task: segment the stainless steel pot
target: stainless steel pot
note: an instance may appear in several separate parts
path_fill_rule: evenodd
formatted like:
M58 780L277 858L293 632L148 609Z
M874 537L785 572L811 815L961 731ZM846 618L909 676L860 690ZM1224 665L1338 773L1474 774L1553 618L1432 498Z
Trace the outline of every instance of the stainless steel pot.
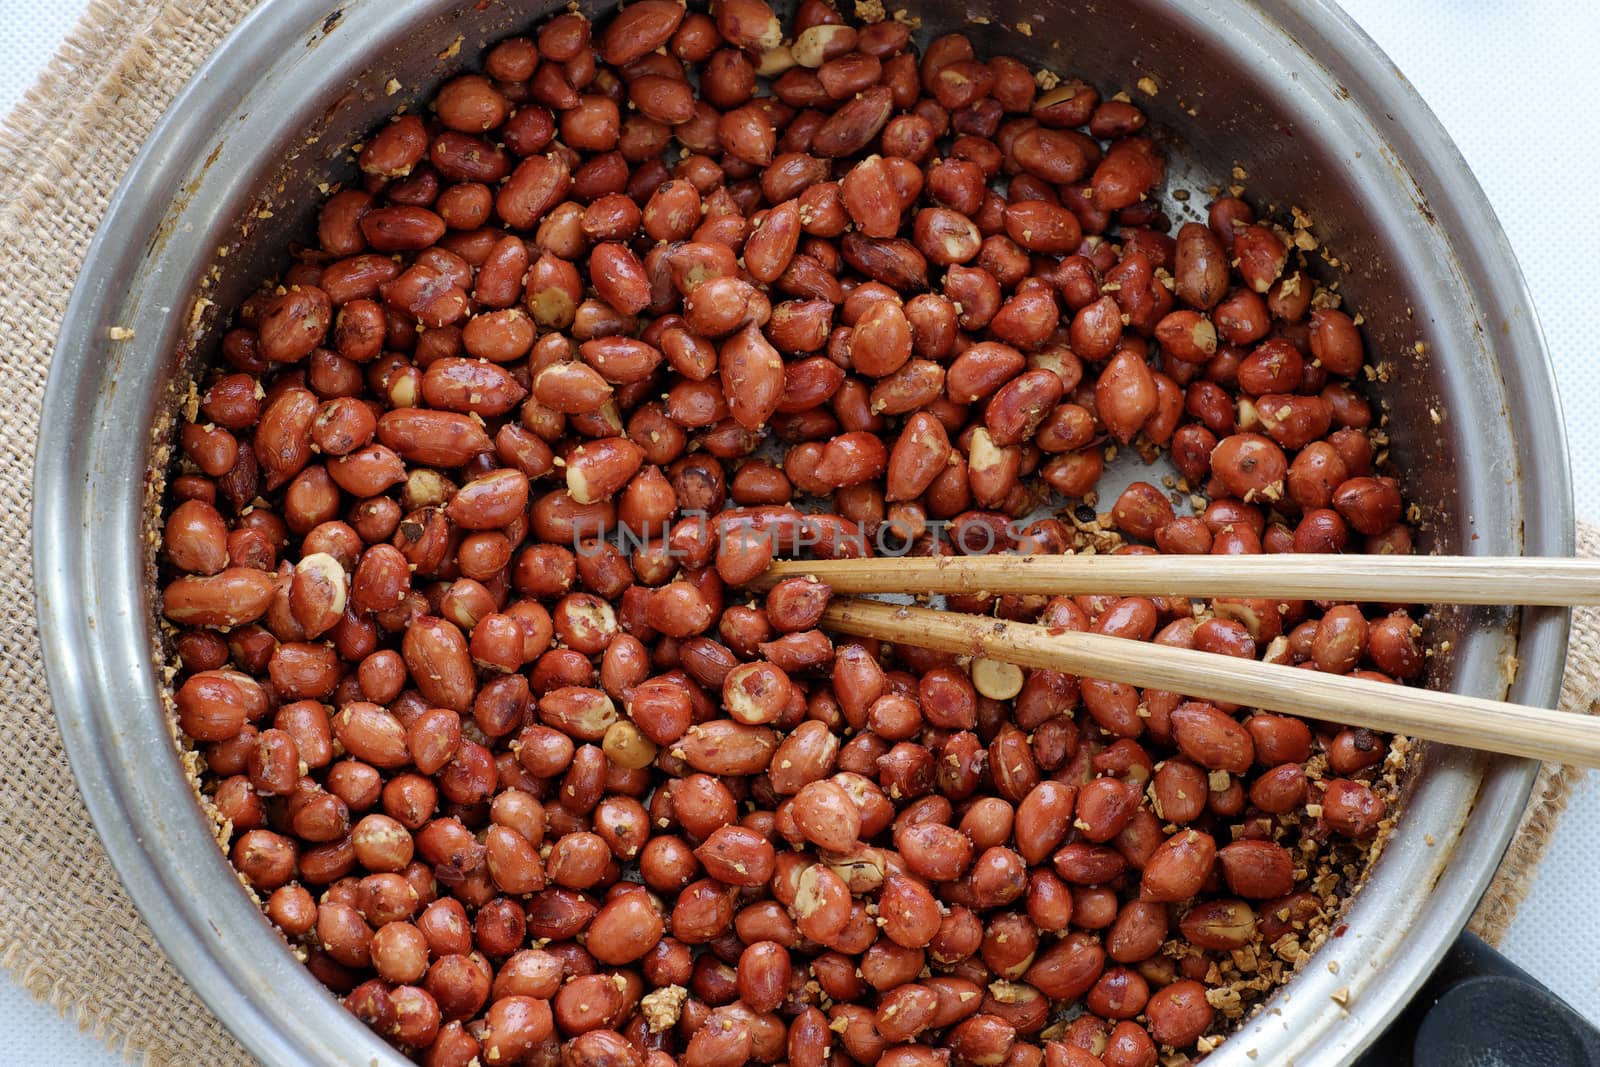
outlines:
M159 689L147 477L162 435L153 429L179 398L190 359L215 342L216 310L232 306L293 236L308 232L317 183L351 175L349 146L400 103L417 103L488 41L534 19L539 7L438 0L272 0L239 26L172 105L117 191L87 257L54 355L37 454L34 545L44 654L62 734L93 819L129 891L175 964L240 1040L268 1064L405 1062L334 1003L259 915L220 853L185 776ZM988 46L1108 85L1129 87L1143 73L1161 88L1140 102L1170 137L1176 185L1202 192L1240 166L1256 203L1312 210L1317 233L1345 266L1341 290L1364 315L1371 348L1391 370L1373 389L1388 404L1393 453L1425 515L1424 547L1468 553L1571 554L1574 525L1563 430L1544 346L1508 243L1460 155L1405 79L1330 0L972 0L915 7L929 33L964 27ZM1207 1061L1219 1067L1262 1063L1322 1067L1348 1062L1412 994L1470 913L1510 838L1536 770L1533 764L1434 749L1412 785L1405 817L1348 913L1348 933L1328 944L1298 978ZM1434 625L1454 651L1436 664L1435 684L1482 696L1509 696L1547 706L1556 700L1569 622L1564 612L1476 610L1443 614ZM114 325L134 331L131 340L111 340Z

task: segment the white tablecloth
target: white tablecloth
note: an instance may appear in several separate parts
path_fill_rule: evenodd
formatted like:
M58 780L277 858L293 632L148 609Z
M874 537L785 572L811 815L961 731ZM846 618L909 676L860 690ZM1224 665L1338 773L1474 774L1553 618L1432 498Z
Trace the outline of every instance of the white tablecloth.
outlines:
M1475 171L1508 232L1530 284L1551 347L1567 416L1579 513L1600 518L1600 439L1593 422L1600 413L1600 365L1586 258L1600 248L1600 216L1586 194L1600 159L1593 137L1600 93L1600 21L1582 0L1344 0L1344 5L1429 101ZM1586 782L1576 795L1504 946L1506 953L1591 1018L1600 1019L1600 915L1593 904L1600 811L1600 792ZM20 986L0 978L0 1016L8 1025L0 1050L0 1067L92 1064L111 1058L100 1044L32 999ZM0 114L10 109L86 5L87 0L0 0Z

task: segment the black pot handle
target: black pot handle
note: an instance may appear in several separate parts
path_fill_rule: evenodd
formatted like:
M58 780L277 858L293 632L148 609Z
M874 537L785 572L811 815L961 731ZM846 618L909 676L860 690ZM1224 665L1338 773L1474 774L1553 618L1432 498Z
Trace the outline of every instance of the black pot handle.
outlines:
M1360 1067L1600 1067L1600 1029L1539 982L1474 935L1464 930L1416 998L1358 1062Z

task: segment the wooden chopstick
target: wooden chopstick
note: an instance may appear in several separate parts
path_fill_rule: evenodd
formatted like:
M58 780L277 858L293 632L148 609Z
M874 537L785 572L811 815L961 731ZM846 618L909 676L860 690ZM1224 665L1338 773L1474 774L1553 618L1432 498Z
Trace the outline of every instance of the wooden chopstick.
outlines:
M1200 699L1220 700L1353 726L1398 733L1459 746L1586 767L1600 767L1600 720L1541 708L1365 680L1119 638L857 598L834 598L818 625L832 631L1175 692Z
M1365 602L1575 606L1600 605L1600 561L1557 557L1495 557L1274 554L1185 556L1163 555L1004 555L776 561L749 586L764 591L783 578L810 575L828 584L837 593L929 593L1182 595Z

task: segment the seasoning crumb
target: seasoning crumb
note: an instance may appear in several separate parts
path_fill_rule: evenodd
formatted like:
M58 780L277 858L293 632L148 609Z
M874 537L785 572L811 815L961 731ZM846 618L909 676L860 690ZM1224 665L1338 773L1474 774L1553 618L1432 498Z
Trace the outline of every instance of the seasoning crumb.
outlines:
M1033 32L1031 24L1024 22L1019 22L1016 26L1016 30L1022 35L1031 37Z
M396 78L390 77L384 85L384 92L386 96L393 96L402 88L402 84Z
M1030 987L1007 981L1001 980L990 983L989 988L990 993L997 1002L1004 1004L1024 1002L1030 994L1037 996Z
M652 1033L661 1033L677 1024L683 1004L688 1000L688 989L677 985L668 985L645 995L640 1002L641 1013L646 1020Z
M1328 971L1333 974L1337 975L1340 970L1340 966L1337 960L1330 960L1327 966Z
M458 54L464 41L464 35L457 35L450 45L436 55L438 59L445 60L452 58Z
M189 324L191 332L197 330L207 309L212 306L212 302L204 297L198 297L192 305Z
M1141 77L1137 80L1136 85L1139 90L1152 97L1158 94L1159 88L1158 83L1152 78L1147 75Z
M856 0L855 7L856 16L866 22L871 23L882 22L887 16L886 10L881 0Z
M1039 90L1046 92L1058 86L1061 82L1061 78L1052 71L1046 68L1040 68L1035 72L1034 79Z
M1330 999L1341 1006L1347 1005L1350 999L1348 986L1343 986L1330 994Z
M111 340L116 341L120 341L132 339L135 335L135 331L132 328L120 325L114 325L108 328L108 335Z
M1221 1012L1228 1018L1238 1018L1243 1012L1243 1000L1239 991L1230 986L1207 989L1205 996L1206 1000L1212 1007ZM1203 1047L1200 1051L1210 1051Z

